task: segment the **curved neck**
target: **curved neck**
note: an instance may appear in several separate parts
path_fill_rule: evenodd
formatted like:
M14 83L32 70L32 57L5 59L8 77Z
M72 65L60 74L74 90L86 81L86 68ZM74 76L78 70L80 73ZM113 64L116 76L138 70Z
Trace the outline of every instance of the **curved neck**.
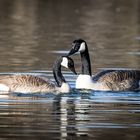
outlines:
M66 83L66 82L61 72L61 60L59 59L54 63L53 68L53 74L56 82L59 87L63 86L62 85L62 83Z
M91 75L92 75L91 68L90 56L89 55L87 44L86 45L86 50L85 51L80 53L81 54L82 68L82 74Z

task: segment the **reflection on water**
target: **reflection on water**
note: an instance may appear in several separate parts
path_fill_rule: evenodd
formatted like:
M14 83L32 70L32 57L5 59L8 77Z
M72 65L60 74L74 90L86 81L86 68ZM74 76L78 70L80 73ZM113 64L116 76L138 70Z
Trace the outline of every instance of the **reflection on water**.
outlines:
M112 139L116 136L120 139L130 139L133 137L138 140L140 136L139 132L140 124L139 116L140 118L140 94L131 92L129 93L112 93L94 92L90 91L90 95L84 92L77 91L77 94L76 91L68 94L59 95L47 94L43 94L27 95L17 94L7 95L7 97L1 97L0 104L0 132L0 136L4 138L23 138L38 139L43 138L66 139L81 139L87 138L102 139L103 136L107 139Z
M71 47L71 42L75 39L80 37L86 40L89 46L90 53L92 64L92 70L95 72L103 68L127 68L140 69L139 61L140 63L140 17L139 13L140 1L136 0L116 0L118 1L110 0L78 0L74 1L70 0L0 0L0 7L0 71L2 75L5 72L26 72L31 72L38 75L43 75L48 77L52 80L55 80L52 76L52 66L55 59L61 55L65 55ZM139 132L140 128L140 93L127 92L125 93L99 92L85 91L74 90L69 94L56 95L50 94L40 94L40 93L31 95L25 94L17 94L11 93L10 95L5 93L0 93L0 139L28 139L32 140L39 139L96 139L100 140L105 139L110 140L120 139L118 140L132 139L139 140L140 136ZM67 80L74 89L75 78L70 72L64 72ZM81 65L79 56L73 56L76 66L77 71L80 71Z

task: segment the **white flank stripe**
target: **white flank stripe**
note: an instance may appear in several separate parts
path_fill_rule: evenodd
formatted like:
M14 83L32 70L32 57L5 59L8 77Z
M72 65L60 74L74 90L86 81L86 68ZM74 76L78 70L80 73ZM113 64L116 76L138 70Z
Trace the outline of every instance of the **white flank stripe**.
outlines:
M0 91L7 91L5 92L9 91L9 87L3 84L0 84Z

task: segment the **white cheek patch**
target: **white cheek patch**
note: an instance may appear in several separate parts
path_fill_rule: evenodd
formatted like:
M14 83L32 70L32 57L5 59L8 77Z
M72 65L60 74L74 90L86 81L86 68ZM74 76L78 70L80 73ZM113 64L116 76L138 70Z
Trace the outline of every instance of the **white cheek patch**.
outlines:
M65 57L63 57L61 64L61 66L63 66L67 68L68 68L68 59Z
M83 44L82 42L78 51L80 52L84 52L85 50L85 42L83 42Z

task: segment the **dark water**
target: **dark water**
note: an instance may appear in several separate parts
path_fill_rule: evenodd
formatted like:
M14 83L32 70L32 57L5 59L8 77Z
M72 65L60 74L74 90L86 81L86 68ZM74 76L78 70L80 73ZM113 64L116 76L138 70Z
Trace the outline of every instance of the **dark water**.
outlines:
M139 129L140 131L140 94L136 93L113 93L93 92L89 92L90 94L85 93L81 93L80 94L78 90L78 95L75 91L74 93L60 95L58 96L50 94L50 95L35 94L34 96L28 95L24 96L20 94L6 97L1 97L0 104L0 136L1 138L12 139L10 138L17 139L66 139L120 139L133 139L138 140L140 137Z
M68 52L71 47L71 44L73 40L80 37L86 40L89 46L90 53L92 64L92 71L97 73L100 69L113 68L125 68L140 69L140 0L134 0L78 0L74 1L70 0L0 0L0 7L0 74L12 72L31 72L34 74L42 74L54 81L52 74L52 66L56 58ZM80 91L74 89L76 76L72 75L69 71L63 73L73 89L72 93L59 95L51 94L40 94L42 93L32 94L12 93L8 94L0 92L0 140L15 139L28 139L32 140L39 139L93 139L98 140L102 139L113 140L117 139L120 140L140 140L140 92L108 92ZM80 72L81 67L80 58L77 54L74 58L77 71Z

